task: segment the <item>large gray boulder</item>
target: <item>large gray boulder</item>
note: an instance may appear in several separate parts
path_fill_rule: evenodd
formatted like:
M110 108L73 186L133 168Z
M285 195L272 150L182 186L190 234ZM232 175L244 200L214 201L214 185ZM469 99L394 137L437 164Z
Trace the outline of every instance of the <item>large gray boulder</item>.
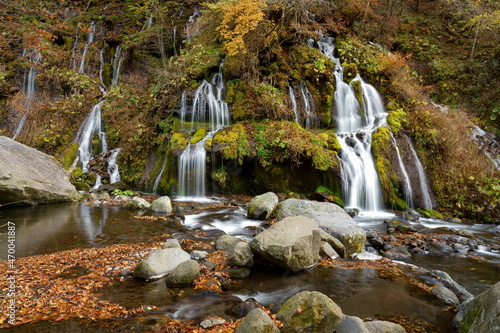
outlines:
M500 332L500 282L498 282L479 296L462 303L455 318L455 325L459 332L463 333L484 332Z
M247 314L238 326L235 331L235 333L279 333L280 331L268 315L260 308L255 308Z
M335 331L343 319L343 315L340 307L335 302L325 295L316 291L305 291L297 294L286 301L279 310L277 317L283 324L282 332L289 333L303 333L307 332L316 333L330 333Z
M67 174L63 167L51 156L17 142L4 136L0 136L0 204L13 203L20 205L32 205L72 201L78 199L78 193L75 188L70 182Z
M289 217L277 222L266 230L254 237L250 244L253 251L257 253L270 262L285 269L295 271L301 270L312 266L318 262L321 238L318 224L311 219L303 216L297 216L295 217Z
M162 213L166 213L164 214L169 215L172 213L173 209L170 198L167 196L163 196L156 199L151 203L150 208L152 210L155 212Z
M347 257L355 253L359 253L364 249L364 245L366 241L366 232L339 206L332 203L320 202L298 199L288 199L279 203L272 215L278 219L280 219L291 216L305 216L310 218L317 222L320 227L324 229L334 237L341 241L345 248L345 252L343 257Z
M191 259L188 253L179 248L165 248L167 249L158 250L152 253L143 260L137 264L133 273L134 277L145 279L157 279L171 272L180 264Z
M254 263L252 250L249 244L244 241L239 242L232 248L227 251L227 263L229 266L246 267L252 267Z
M253 219L261 220L268 219L278 204L279 200L277 195L272 192L267 192L267 193L257 196L252 199L248 205L247 217Z
M343 315L343 318L340 324L336 329L335 333L370 333L370 331L366 328L365 324L361 318L354 316Z

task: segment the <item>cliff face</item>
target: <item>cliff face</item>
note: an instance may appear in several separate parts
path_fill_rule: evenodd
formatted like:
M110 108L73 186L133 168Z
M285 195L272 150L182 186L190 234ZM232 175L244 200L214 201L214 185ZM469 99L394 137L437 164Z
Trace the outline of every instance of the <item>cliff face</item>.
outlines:
M455 215L488 218L498 216L498 171L470 137L473 113L479 126L494 132L498 130L495 120L498 113L498 63L494 61L498 48L496 16L475 25L481 11L496 13L498 4L486 2L468 10L443 1L423 2L378 2L310 0L300 1L225 0L213 3L197 1L147 1L23 1L7 1L0 11L2 30L0 41L0 133L59 158L68 166L78 154L73 143L81 140L84 121L97 103L101 102L102 121L108 150L119 147L118 163L123 181L133 186L151 190L159 173L158 191L175 194L179 189L177 160L189 141L194 145L197 139L191 136L197 128L210 129L205 120L193 120L187 111L197 102L197 88L222 70L223 87L220 93L228 105L232 127L206 140L208 185L215 191L255 193L267 189L311 195L318 186L327 187L336 198L341 196L340 168L336 157L341 150L334 133L338 112L334 97L340 86L334 75L336 64L313 42L329 36L335 37L335 56L343 68L343 81L348 83L359 74L380 91L388 113L387 122L406 155L405 135L412 139L427 173L437 207ZM374 148L386 207L404 207L404 178L396 168L396 152L390 141L379 136ZM102 150L102 141L93 133L88 146L95 155ZM451 105L447 113L430 103L431 96L436 102ZM357 101L363 106L363 99L358 88Z

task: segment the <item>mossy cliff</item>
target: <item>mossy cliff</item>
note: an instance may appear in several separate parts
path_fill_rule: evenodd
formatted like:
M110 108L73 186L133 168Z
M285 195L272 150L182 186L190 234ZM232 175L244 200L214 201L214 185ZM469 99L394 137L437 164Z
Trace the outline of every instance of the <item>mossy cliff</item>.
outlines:
M133 187L150 191L166 157L167 161L158 192L175 194L177 172L176 159L189 142L194 143L204 136L203 128L192 134L182 128L179 116L183 93L190 105L195 89L205 80L210 80L221 64L225 83L224 95L230 109L232 125L206 141L209 180L216 191L248 193L269 190L298 192L309 196L319 185L340 193L336 155L340 150L334 132L335 124L333 63L309 43L325 35L335 37L336 54L344 68L344 79L348 83L358 74L378 89L387 105L389 126L400 142L406 135L411 138L427 172L438 209L445 213L489 221L499 216L499 172L469 136L474 123L494 133L499 131L498 60L499 49L498 18L493 14L486 19L476 13L498 13L498 1L475 2L472 7L457 7L455 2L446 1L393 3L377 2L368 7L361 1L300 1L226 0L214 2L194 1L29 1L4 1L0 14L0 134L12 137L25 114L26 122L16 140L55 156L67 166L71 165L79 128L96 103L103 99L102 116L110 148L121 147L118 162L123 180ZM375 133L373 149L387 207L402 208L401 179L394 167L394 151L387 136L387 127ZM308 103L315 125L306 131L306 103L300 97L304 90L309 92ZM30 73L36 73L33 95L25 84ZM431 99L450 107L446 112L430 103ZM75 182L82 180L82 175L75 174Z

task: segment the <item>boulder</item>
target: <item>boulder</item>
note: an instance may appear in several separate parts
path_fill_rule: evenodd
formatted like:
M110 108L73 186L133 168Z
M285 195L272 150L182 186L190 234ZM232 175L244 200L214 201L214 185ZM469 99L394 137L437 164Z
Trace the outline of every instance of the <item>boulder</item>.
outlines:
M129 201L124 204L123 207L127 209L149 209L150 207L150 203L144 199L136 196Z
M461 303L465 301L473 298L473 295L469 292L463 287L451 278L449 274L443 271L437 270L433 270L428 272L429 276L434 279L432 283L437 283L441 284L445 287L453 292L458 298Z
M234 333L279 333L280 331L268 315L260 308L256 308L248 313L243 319L236 329Z
M253 261L253 255L252 250L249 244L242 241L237 243L231 248L227 250L227 263L229 266L246 267L252 267L254 262Z
M455 318L455 325L459 332L463 333L482 332L500 332L500 281L477 297L462 303Z
M249 268L243 267L240 267L236 268L230 268L223 271L227 273L228 273L231 278L238 279L244 279L249 276L251 272Z
M150 208L152 210L155 212L162 213L166 213L164 214L169 215L172 213L173 209L170 198L167 196L163 196L156 199L151 203Z
M71 184L67 173L61 165L51 156L17 142L4 136L0 136L0 205L14 203L17 205L33 205L73 201L78 199L78 193L73 185Z
M233 309L237 316L241 318L245 317L249 313L253 310L257 308L259 308L259 303L253 298L249 298L244 301L236 305Z
M320 254L324 257L332 259L336 259L340 257L339 255L333 248L329 243L322 241L321 243L320 250Z
M178 240L178 239L173 238L165 240L165 243L162 244L162 248L164 249L169 248L181 248L180 244Z
M179 248L168 248L166 249L158 250L152 253L136 265L134 272L134 277L145 279L154 279L159 278L171 272L182 262L190 260L189 254Z
M335 302L325 295L316 291L305 291L297 294L286 301L277 314L277 318L284 324L282 331L291 333L293 332L302 333L306 332L317 333L330 333L335 331L343 319L343 315L340 307Z
M172 287L184 287L192 285L200 276L200 266L196 260L189 260L180 263L171 273L167 276L165 281L167 286Z
M372 321L366 322L364 323L366 328L367 328L370 333L406 333L406 330L400 325L392 322L375 320L376 321Z
M407 245L401 245L396 247L395 247L388 250L382 255L386 257L393 260L402 260L411 258L411 255L406 246Z
M370 333L370 332L366 327L362 319L358 317L353 316L343 315L342 321L335 331L335 333Z
M321 237L318 224L311 219L303 216L298 216L294 217L288 217L276 223L255 237L250 243L252 250L257 253L270 262L282 268L289 270L296 271L310 267L317 263L319 255Z
M347 257L346 254L345 246L337 239L322 229L320 229L321 240L328 243L338 254L340 257L345 258Z
M206 251L194 250L190 253L190 257L194 260L203 260L208 256L208 252Z
M432 294L439 298L440 299L447 304L458 306L460 302L458 298L452 291L441 284L437 283L431 290Z
M333 203L319 202L292 198L280 202L272 215L278 219L281 219L291 216L305 216L310 218L317 222L320 227L323 228L334 237L341 241L346 250L343 256L332 244L330 244L342 257L348 257L352 254L359 253L364 249L364 245L366 241L366 232L339 206Z
M205 329L208 329L213 327L219 325L225 324L227 322L222 318L207 318L200 323L200 326Z
M253 219L261 220L268 219L278 204L279 200L277 195L272 192L267 192L267 193L257 196L252 199L248 205L247 217Z
M216 241L215 247L218 250L226 251L234 247L237 243L241 242L243 241L234 236L228 235L221 235Z

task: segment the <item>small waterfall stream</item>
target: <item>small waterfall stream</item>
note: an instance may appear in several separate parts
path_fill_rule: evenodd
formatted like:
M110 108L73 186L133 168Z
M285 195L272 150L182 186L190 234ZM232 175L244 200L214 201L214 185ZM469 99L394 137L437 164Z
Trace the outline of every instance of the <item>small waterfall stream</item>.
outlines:
M343 187L343 195L347 207L356 207L362 210L371 211L379 211L383 209L381 188L371 152L372 133L379 127L386 125L386 118L387 114L380 96L374 87L364 82L359 75L349 85L343 81L343 69L338 58L334 57L333 37L323 37L318 42L318 47L323 54L331 59L335 65L334 75L336 80L336 88L334 97L337 114L336 119L338 130L338 137L342 150L340 156L342 163L341 167ZM357 100L354 85L360 89L363 97L363 106Z
M32 105L35 98L36 88L36 77L38 73L36 67L37 63L38 65L42 59L42 56L40 52L30 52L28 59L31 64L29 71L24 73L23 83L20 91L24 94L25 98L23 103L25 109L23 114L17 125L12 138L14 141L21 132L26 122L27 117ZM23 58L29 52L25 50L23 52Z
M90 30L87 36L86 44L85 44L84 48L79 67L78 72L83 75L85 69L86 53L87 55L88 48L91 43L93 43L95 31L96 27L94 21L92 21L89 28Z
M406 135L406 140L410 149L412 155L415 161L415 164L417 168L419 179L420 188L422 193L424 208L432 209L434 206L431 197L426 175L422 164L419 158L409 137Z
M219 72L215 74L210 82L204 80L200 86L195 91L193 102L189 109L184 92L181 98L181 107L180 112L181 124L185 125L185 120L190 116L191 121L190 132L201 126L206 126L207 130L206 136L201 140L194 144L189 143L179 158L178 163L178 175L179 195L188 196L205 196L206 190L205 183L206 155L205 144L208 139L212 138L215 132L229 125L230 119L228 106L223 97L224 83L222 75L222 63L219 68Z
M88 163L94 155L93 148L94 135L98 136L100 151L94 153L107 152L107 140L105 131L103 131L101 119L101 107L104 102L104 100L96 104L89 115L85 120L82 128L79 134L78 139L79 148L78 150L80 161L82 164L82 170L87 173L88 169Z
M410 179L400 153L399 146L398 148L397 142L392 132L393 131L390 131L392 143L394 148L395 148L397 154L399 166L404 179L405 180L404 189L405 200L408 206L413 208L414 207L413 192L411 185Z
M158 187L164 172L167 162L167 157L166 155L162 165L162 166L155 180L152 191L153 194L157 194Z
M119 46L117 46L112 61L112 73L111 86L116 86L118 83L120 73L122 64L124 57L124 55L122 55L122 48Z
M312 105L313 99L312 95L308 89L306 83L303 81L299 84L301 92L303 99L306 116L304 124L305 129L313 129L317 128L319 124L318 123L317 118L312 109Z
M289 92L289 97L291 101L292 105L292 110L294 114L296 123L299 123L299 114L298 114L296 98L292 87L289 85L288 84Z

